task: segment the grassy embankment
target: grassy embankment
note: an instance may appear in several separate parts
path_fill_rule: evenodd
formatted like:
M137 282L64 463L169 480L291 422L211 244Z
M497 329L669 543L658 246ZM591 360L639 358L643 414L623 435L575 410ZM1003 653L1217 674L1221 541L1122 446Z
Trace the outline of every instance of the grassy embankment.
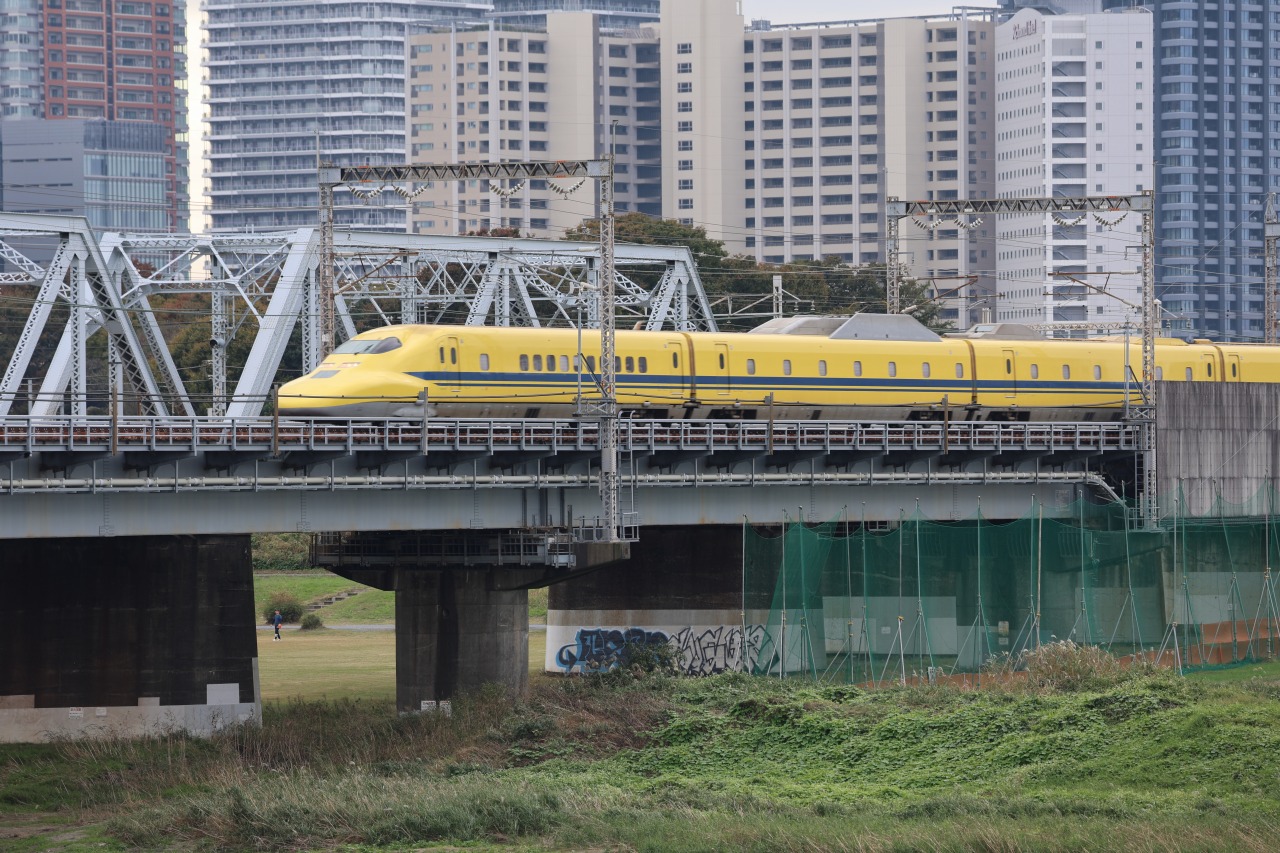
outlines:
M493 692L458 699L453 718L396 716L392 632L291 632L284 643L259 642L266 719L261 729L234 729L205 742L179 736L132 742L0 746L0 849L67 851L183 848L405 850L436 844L564 850L1275 850L1280 832L1280 663L1203 673L1188 679L1111 670L1081 679L1067 689L1021 684L976 693L947 688L874 691L734 676L689 681L653 673L566 679L535 676L530 696L515 706ZM6 831L32 818L47 831Z

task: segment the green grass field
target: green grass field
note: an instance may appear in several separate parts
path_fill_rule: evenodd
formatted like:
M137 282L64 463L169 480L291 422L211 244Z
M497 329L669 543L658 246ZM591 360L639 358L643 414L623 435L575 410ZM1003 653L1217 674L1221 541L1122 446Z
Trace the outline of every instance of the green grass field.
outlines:
M408 850L777 851L1239 851L1269 853L1280 846L1280 661L1189 675L1123 669L1113 660L1058 689L1028 679L978 691L949 687L876 690L735 675L690 680L638 667L603 675L566 678L540 675L546 632L530 632L531 692L514 703L498 689L455 697L453 717L396 714L393 630L288 630L280 643L258 632L264 718L261 728L231 728L207 740L175 736L138 740L0 746L0 850L17 853L149 850L343 850L352 853L403 853Z
M254 614L261 619L264 608L270 598L277 593L285 593L293 595L304 605L332 594L362 586L349 580L327 572L289 572L287 573L256 573L254 577Z

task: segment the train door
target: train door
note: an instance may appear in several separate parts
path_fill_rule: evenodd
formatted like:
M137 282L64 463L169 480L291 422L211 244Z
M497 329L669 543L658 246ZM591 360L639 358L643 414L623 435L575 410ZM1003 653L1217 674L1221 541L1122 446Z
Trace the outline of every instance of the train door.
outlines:
M664 390L664 396L674 399L679 399L683 400L686 396L685 372L689 369L687 361L689 357L681 341L669 341L664 346L667 362L657 373L671 375L671 380Z
M1226 364L1226 368L1223 380L1229 382L1238 382L1242 381L1242 366L1239 354L1228 354L1225 356Z
M1016 398L1018 392L1017 385L1017 361L1016 352L1011 349L1005 349L1001 351L1003 356L1004 384L1005 396L1008 398Z
M455 336L447 336L440 339L439 350L441 384L444 389L458 395L461 389L460 364L460 340Z
M1218 357L1216 353L1202 353L1200 357L1200 364L1196 372L1195 379L1198 381L1221 381L1220 371L1217 369Z
M714 360L707 372L716 389L714 396L723 398L732 397L733 393L732 380L730 365L730 348L728 344L718 343L714 345Z

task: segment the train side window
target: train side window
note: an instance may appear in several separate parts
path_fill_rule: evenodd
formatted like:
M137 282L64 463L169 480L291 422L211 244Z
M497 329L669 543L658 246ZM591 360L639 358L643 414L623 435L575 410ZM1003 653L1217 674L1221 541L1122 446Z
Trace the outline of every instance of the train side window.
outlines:
M1155 375L1156 380L1163 380L1163 368L1157 365L1156 370L1156 377Z
M862 377L863 371L862 362L859 360L854 362L853 368L855 377Z
M1006 374L1012 374L1013 370L1012 369L1012 359L1006 359Z
M1070 365L1064 364L1062 367L1062 371L1063 379L1069 380L1071 377Z
M1030 377L1033 379L1038 379L1039 372L1038 365L1034 363L1030 365Z
M962 363L955 363L955 374L956 378L964 378L964 367Z
M443 364L445 363L445 349L443 345L439 349L439 355L440 363Z
M588 372L592 373L596 373L596 366L595 357L592 355L586 355L585 358Z
M530 366L529 361L529 357L526 353L519 356L519 369L522 371L528 371Z
M672 351L672 362L673 368L679 368L679 363L678 352ZM722 361L724 356L721 356Z
M546 355L546 370L549 372L555 372L556 368L556 356L552 354Z
M1193 380L1193 370L1190 366L1185 369L1185 380L1189 382Z
M820 376L827 376L827 362L824 360L818 360L818 372Z
M486 352L479 355L479 363L482 371L488 371L490 368L490 363L489 356Z
M930 378L931 374L931 366L929 362L923 362L921 368L923 378Z
M1237 376L1237 365L1233 362L1231 365L1231 374L1233 378Z
M783 359L783 371L784 375L791 375L792 371L792 363L790 359Z
M719 368L723 370L726 366L726 359L724 354L720 352L719 357Z
M638 367L640 373L647 373L648 370L647 365L647 358L643 356L638 357Z
M1102 376L1101 366L1094 364L1093 367L1093 378L1096 380L1101 380Z
M749 358L746 362L746 370L749 375L754 375L756 371L756 367L755 360Z
M542 371L542 356L539 354L535 354L533 357L533 371Z
M458 361L457 356L457 351L455 347L450 347L450 363L456 365Z
M566 355L559 356L560 366L560 372L569 372L569 357Z
M896 377L897 373L897 367L895 361L889 361L888 364L888 376L892 377Z
M625 372L630 373L635 372L635 364L633 356L625 356Z
M1211 362L1206 362L1207 376L1212 378L1213 374L1213 366Z
M615 373L621 372L623 369L622 356L614 356L614 362L615 360L614 369Z

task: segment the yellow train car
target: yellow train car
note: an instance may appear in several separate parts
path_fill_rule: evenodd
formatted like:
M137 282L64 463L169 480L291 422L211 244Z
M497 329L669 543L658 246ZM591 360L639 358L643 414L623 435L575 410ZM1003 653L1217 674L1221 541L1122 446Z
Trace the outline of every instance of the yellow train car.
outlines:
M623 331L616 332L617 401L628 416L666 418L912 419L1033 420L1106 420L1123 418L1125 401L1139 401L1142 346L1135 340L1107 339L1069 340L995 336L939 337L923 330L902 335L866 333L881 326L901 328L901 318L865 315L846 322L829 318L818 333L702 333ZM579 411L582 398L599 398L598 331L565 329L436 326L390 326L361 334L340 346L313 372L282 387L278 406L284 414L354 417L570 417ZM1280 381L1280 347L1161 340L1157 344L1157 378L1168 381Z

